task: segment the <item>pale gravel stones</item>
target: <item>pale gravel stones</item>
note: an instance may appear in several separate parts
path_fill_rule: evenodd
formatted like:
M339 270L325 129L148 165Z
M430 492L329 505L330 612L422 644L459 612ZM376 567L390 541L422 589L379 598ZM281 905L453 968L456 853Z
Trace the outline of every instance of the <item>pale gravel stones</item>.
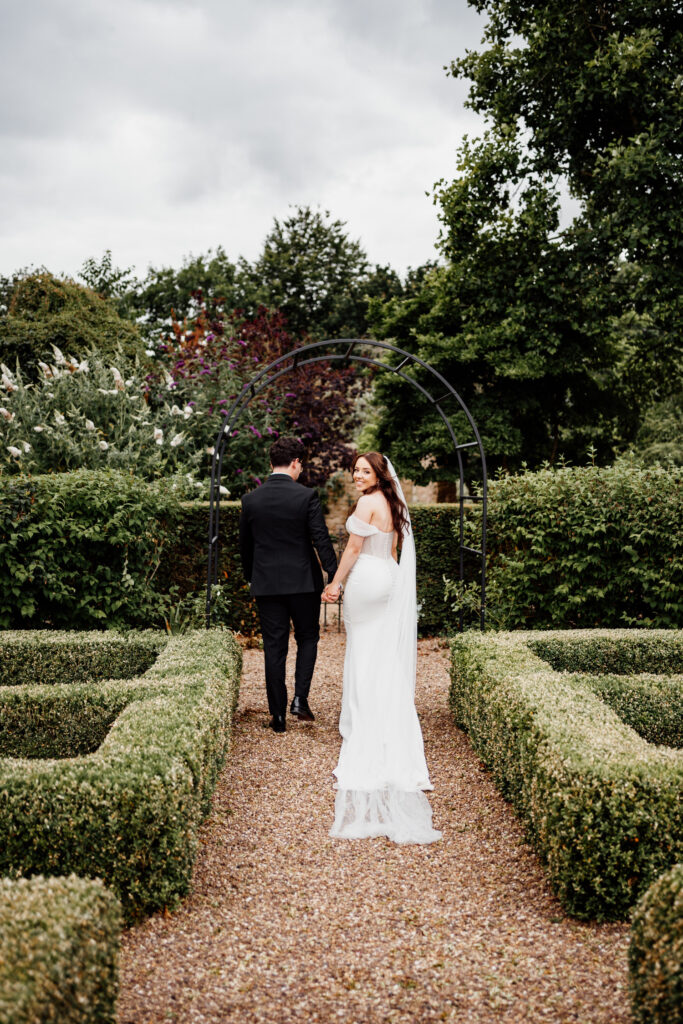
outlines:
M414 1022L421 1021L616 1024L630 1020L627 989L627 924L591 925L568 919L550 892L542 866L523 838L522 828L447 711L448 650L436 639L419 642L417 699L434 790L431 796L435 826L443 830L444 840L427 847L398 847L386 840L332 841L327 834L333 818L332 776L340 741L337 730L344 643L332 614L330 629L323 633L310 701L318 719L312 724L289 721L286 735L268 731L261 651L245 650L243 683L232 752L216 791L212 814L201 830L201 848L194 874L194 892L174 915L156 916L124 934L118 1024L261 1022L274 1024Z

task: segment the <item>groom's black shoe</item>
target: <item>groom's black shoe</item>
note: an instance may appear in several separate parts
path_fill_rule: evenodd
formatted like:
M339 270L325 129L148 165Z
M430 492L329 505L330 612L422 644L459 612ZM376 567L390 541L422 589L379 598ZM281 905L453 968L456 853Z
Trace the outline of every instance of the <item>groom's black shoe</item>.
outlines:
M295 696L290 707L290 713L296 716L302 720L310 721L314 721L314 716L305 697Z
M273 715L269 724L269 726L275 733L284 733L286 730L286 717L283 715Z

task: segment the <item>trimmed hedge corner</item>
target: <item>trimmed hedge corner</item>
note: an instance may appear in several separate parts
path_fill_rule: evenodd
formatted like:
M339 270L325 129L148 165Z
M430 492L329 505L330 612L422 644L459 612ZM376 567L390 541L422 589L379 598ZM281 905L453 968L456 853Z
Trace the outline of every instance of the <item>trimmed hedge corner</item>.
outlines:
M662 663L674 664L680 647L680 634L663 631L644 632L623 630L538 633L465 634L452 639L450 703L456 722L469 733L473 746L492 771L499 788L525 822L531 840L547 865L552 885L568 912L580 918L625 919L631 906L661 873L683 856L683 812L680 795L683 784L683 753L649 743L625 723L600 695L607 692L600 675L576 675L554 669L533 651L556 642L569 650L576 641L584 674L591 666L589 653L593 643L598 669L610 669L604 652L613 644L619 666L638 658L623 652L630 644L655 643L662 647ZM639 719L650 717L657 692L632 685L628 702L637 706L639 694L648 693ZM674 728L683 728L665 691L664 697Z
M118 987L118 958L121 917L119 901L100 881L72 877L65 878L0 879L0 1024L113 1024Z
M629 976L633 1016L636 1024L681 1024L683 1020L683 863L679 863L655 882L647 891L636 906L633 916L629 952Z
M139 680L110 680L83 686L54 686L51 709L40 717L44 749L58 750L61 721L72 717L71 731L80 744L100 744L94 752L67 760L7 758L0 761L0 872L9 876L43 874L100 877L120 896L126 922L161 908L174 906L188 890L197 844L197 827L208 809L215 782L227 751L239 685L241 650L230 632L215 630L190 633L167 640L157 660ZM7 744L22 741L19 717L15 713ZM24 694L41 711L36 687L26 687ZM78 647L78 634L73 634L72 644Z
M79 683L102 679L129 678L142 674L150 667L167 642L167 636L151 630L122 634L111 631L76 632L43 630L21 630L17 631L0 631L0 686L35 684Z

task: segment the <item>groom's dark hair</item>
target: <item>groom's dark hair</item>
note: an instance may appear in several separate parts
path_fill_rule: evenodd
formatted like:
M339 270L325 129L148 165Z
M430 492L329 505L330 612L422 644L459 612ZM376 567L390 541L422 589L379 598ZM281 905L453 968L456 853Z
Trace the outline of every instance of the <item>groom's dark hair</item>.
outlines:
M299 459L303 463L305 459L306 450L304 444L299 439L293 438L281 437L271 445L269 454L271 463L273 468L285 466L289 466L295 459Z

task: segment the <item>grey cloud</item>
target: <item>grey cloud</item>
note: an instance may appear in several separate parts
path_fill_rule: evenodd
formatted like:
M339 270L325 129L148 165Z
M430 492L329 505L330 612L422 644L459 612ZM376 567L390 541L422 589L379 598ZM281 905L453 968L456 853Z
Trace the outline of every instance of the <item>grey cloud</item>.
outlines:
M62 218L74 221L96 215L103 225L129 215L133 234L152 217L180 220L182 212L214 207L244 213L245 203L257 204L250 222L260 224L285 210L288 202L322 202L327 194L343 194L349 209L332 213L353 219L356 200L348 182L355 180L358 212L387 207L363 190L380 187L362 180L361 167L383 168L393 178L389 193L403 198L414 186L400 175L422 167L430 152L454 151L463 129L476 121L462 109L466 85L446 79L441 66L480 40L484 23L463 0L201 0L191 3L180 0L25 0L6 5L0 42L0 86L4 100L0 114L0 213L13 246L20 237L41 247L39 210L52 231ZM0 273L17 265L0 236ZM430 206L422 194L429 183L421 170L415 184L416 201ZM428 172L432 181L452 170L436 163ZM73 266L72 241L64 237L65 262ZM377 225L368 234L382 235Z

